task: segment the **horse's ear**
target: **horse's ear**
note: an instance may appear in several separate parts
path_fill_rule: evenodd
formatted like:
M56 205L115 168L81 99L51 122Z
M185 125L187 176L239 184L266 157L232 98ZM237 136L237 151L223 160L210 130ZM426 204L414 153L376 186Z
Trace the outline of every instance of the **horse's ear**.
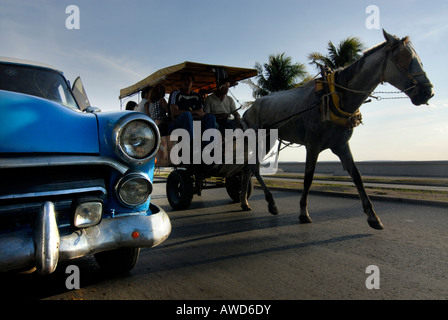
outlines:
M388 43L393 43L397 41L398 40L395 36L391 35L388 33L383 29L383 33L384 37Z

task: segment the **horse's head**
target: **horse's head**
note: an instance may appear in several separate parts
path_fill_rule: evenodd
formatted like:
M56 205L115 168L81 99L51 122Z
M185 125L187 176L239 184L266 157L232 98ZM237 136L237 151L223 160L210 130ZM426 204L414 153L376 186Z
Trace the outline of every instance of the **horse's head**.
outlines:
M431 82L427 77L422 65L420 59L409 41L408 37L401 39L401 40L396 37L389 34L383 30L383 33L387 43L385 47L387 57L383 66L383 80L388 82L404 92L411 100L414 105L427 104L428 100L434 95Z

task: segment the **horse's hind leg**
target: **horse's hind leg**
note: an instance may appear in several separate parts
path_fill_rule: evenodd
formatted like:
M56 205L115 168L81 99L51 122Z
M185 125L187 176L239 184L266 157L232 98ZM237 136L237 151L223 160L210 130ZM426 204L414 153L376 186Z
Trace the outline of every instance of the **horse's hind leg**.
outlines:
M319 152L315 150L311 150L307 149L306 162L305 168L304 183L303 193L300 202L300 212L299 219L301 223L312 223L312 220L309 215L307 207L307 201L309 192L313 179Z
M364 211L368 216L367 222L371 227L375 229L382 230L384 227L379 218L374 211L373 206L365 190L362 179L361 175L354 162L353 157L350 150L349 143L339 147L332 150L340 159L344 167L348 172L352 178L358 191L360 198L361 198Z
M265 195L265 198L268 203L268 209L271 214L276 215L278 214L278 210L271 192L266 185L259 172L259 164L254 164L252 165L247 165L243 170L241 180L241 194L240 196L241 206L244 211L250 211L251 209L248 202L247 197L247 192L249 183L249 179L251 178L252 173L255 175L263 190Z
M251 177L252 173L251 168L247 165L246 165L243 170L241 176L241 189L240 198L241 208L245 211L250 211L251 209L248 202L247 197L248 188L249 184L249 180Z

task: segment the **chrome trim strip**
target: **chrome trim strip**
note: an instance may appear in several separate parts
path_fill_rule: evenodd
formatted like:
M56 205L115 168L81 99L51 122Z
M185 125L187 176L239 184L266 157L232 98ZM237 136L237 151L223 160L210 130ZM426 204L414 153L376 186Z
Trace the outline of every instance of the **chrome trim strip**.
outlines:
M99 187L88 187L86 188L78 188L74 189L60 190L40 192L30 193L18 194L14 194L2 196L0 196L0 200L13 199L31 198L40 197L50 196L65 195L70 194L83 193L99 191L103 193L103 194L107 194L107 192L105 188Z
M99 165L111 167L123 174L130 168L119 161L109 157L104 157L79 155L77 156L50 156L52 157L44 156L20 157L0 158L0 169L24 168L41 167L76 165Z

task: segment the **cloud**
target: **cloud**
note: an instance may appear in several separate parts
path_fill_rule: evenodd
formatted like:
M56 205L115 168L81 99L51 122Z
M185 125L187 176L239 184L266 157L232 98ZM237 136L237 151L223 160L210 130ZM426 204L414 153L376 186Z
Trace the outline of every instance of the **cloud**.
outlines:
M107 83L111 81L120 82L127 82L142 78L146 76L139 70L143 70L139 64L124 57L115 56L101 51L87 50L82 50L76 50L69 52L59 52L54 55L64 56L64 70L67 74L71 73L75 76L81 74L87 75L96 81Z
M446 127L440 127L433 129L436 131L444 133L448 133L448 126L444 126Z

